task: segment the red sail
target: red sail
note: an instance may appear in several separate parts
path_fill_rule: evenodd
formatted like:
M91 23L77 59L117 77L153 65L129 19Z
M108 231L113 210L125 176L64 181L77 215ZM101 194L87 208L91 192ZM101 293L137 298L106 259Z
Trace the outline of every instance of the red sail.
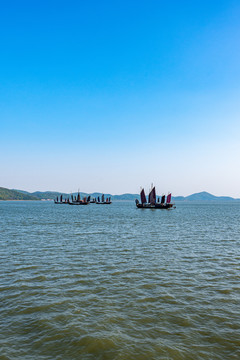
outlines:
M171 201L171 194L172 193L168 194L167 199L167 203L170 203Z
M156 195L155 186L152 190L152 204L156 204Z
M153 187L149 194L149 203L154 205L156 202L156 194L155 187Z
M142 189L140 194L141 200L141 202L142 204L147 202L144 189Z

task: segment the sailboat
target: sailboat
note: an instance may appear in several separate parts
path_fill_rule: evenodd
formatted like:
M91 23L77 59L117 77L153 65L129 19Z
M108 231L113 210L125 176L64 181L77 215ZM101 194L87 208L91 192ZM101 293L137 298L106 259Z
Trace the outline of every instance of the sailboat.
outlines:
M168 209L172 208L174 204L172 203L171 202L171 194L170 192L167 196L167 199L164 194L161 198L161 200L156 198L156 192L155 187L152 186L149 193L148 198L148 203L147 200L144 189L141 189L140 196L141 201L140 203L138 199L135 200L137 208L142 208L161 209ZM165 201L166 198L166 203Z
M69 199L65 199L63 202L63 198L62 193L59 198L57 195L57 197L54 201L55 204L68 204L69 203Z
M102 195L101 200L100 202L100 198L98 195L98 198L96 202L96 204L103 204L107 205L108 204L112 204L111 197L107 198L106 197L106 201L103 193Z
M79 190L78 193L77 197L75 197L75 200L72 195L72 201L68 203L70 204L68 205L88 205L90 202L90 196L87 197L89 198L84 197L83 200L81 198Z

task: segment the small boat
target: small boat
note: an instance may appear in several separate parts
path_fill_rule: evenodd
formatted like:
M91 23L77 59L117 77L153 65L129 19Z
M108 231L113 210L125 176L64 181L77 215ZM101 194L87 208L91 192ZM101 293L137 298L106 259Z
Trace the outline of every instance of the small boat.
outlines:
M140 195L141 203L136 199L135 201L137 208L141 208L160 209L169 209L173 208L174 203L171 203L171 193L169 193L165 203L165 195L162 196L160 202L160 198L156 199L156 194L155 187L152 187L149 193L148 199L148 203L147 201L144 189L141 190Z
M58 199L58 195L55 201L54 199L54 203L57 204L69 204L69 199L67 199L63 200L63 196L61 194L59 198Z
M105 199L107 200L105 202L104 194L102 194L101 202L100 199L99 195L98 198L96 202L96 204L102 204L107 205L112 204L111 197Z
M88 205L90 202L90 196L87 197L89 198L84 197L82 201L81 198L79 191L77 197L73 198L73 196L71 196L71 200L72 198L71 203L69 200L69 205Z

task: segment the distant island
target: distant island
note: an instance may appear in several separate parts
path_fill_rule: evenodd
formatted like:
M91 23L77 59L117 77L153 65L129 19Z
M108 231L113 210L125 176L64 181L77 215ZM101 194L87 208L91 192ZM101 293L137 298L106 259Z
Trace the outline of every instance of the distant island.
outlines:
M0 200L53 200L58 196L63 195L63 198L67 198L71 194L50 191L42 192L38 191L31 193L26 191L13 189L9 189L0 187ZM191 202L195 201L199 202L210 201L240 201L240 199L236 199L231 197L223 196L215 196L207 192L199 192L185 197L183 196L178 196L171 198L175 202ZM110 197L114 200L129 200L133 201L140 198L138 194L124 193L126 194L119 195L105 194L106 197ZM92 197L96 198L103 194L98 192L90 193L85 193L81 192L81 196L86 196L90 195ZM73 193L74 197L77 193Z
M38 200L40 199L31 194L30 193L13 190L8 189L6 188L0 187L0 200Z

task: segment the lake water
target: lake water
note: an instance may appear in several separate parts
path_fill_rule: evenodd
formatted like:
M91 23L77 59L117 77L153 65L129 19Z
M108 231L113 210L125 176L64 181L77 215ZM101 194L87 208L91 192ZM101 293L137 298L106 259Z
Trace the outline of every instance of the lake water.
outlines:
M177 203L177 208L169 211L163 210L137 209L133 202L115 202L109 206L90 205L86 206L71 206L40 202L0 202L0 359L23 359L137 360L164 359L172 360L185 359L240 359L240 203L213 203L195 204Z

